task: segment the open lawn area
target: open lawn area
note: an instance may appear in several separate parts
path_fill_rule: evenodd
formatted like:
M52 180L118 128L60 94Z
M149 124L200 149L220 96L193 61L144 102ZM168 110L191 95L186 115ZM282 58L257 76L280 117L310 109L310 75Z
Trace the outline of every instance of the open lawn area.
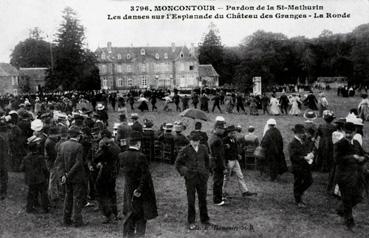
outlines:
M246 170L244 174L247 185L250 191L254 191L258 193L256 197L242 198L238 188L236 178L232 176L230 185L232 198L227 206L219 207L212 204L212 178L208 182L208 208L211 221L218 226L206 228L200 226L200 230L190 231L186 228L187 212L187 203L184 180L175 169L173 165L155 162L150 165L158 204L159 217L148 222L146 237L163 237L167 238L186 237L368 237L369 231L368 211L369 207L367 198L354 209L354 216L357 225L353 233L344 229L343 220L334 212L339 200L326 194L327 174L317 173L313 174L314 183L306 192L304 199L308 205L307 208L297 208L294 202L293 193L293 176L289 172L280 177L277 182L272 182L259 176L258 172ZM0 203L0 237L97 237L122 237L122 222L105 225L102 224L103 218L102 214L92 208L86 208L83 212L84 220L88 225L81 228L65 227L61 226L62 218L62 208L52 210L50 214L26 214L25 209L27 188L23 181L23 173L9 173L9 185L8 198ZM236 114L222 114L228 124L241 125L245 134L248 125L253 125L256 129L256 133L260 139L265 123L270 116L266 115L256 116L234 113ZM328 92L327 97L331 108L336 114L336 118L345 117L350 109L356 107L360 101L360 97L349 98L335 97L333 92ZM184 134L190 133L194 126L193 120L180 118L175 111L166 113L156 112L139 113L141 122L143 118L148 118L154 121L154 128L158 129L163 122L173 122L181 119L189 125ZM290 163L287 151L287 144L294 137L291 128L297 123L302 123L306 120L302 117L286 116L276 116L277 126L281 131L284 141L287 162ZM117 182L118 210L122 209L123 181L121 174ZM210 113L209 116L213 121L203 123L204 130L210 133L215 118L220 113ZM364 149L369 150L368 143L368 122L364 127ZM118 122L118 113L111 113L109 123ZM316 124L323 123L322 119L317 119ZM162 104L157 107L162 110ZM170 104L174 111L175 106Z

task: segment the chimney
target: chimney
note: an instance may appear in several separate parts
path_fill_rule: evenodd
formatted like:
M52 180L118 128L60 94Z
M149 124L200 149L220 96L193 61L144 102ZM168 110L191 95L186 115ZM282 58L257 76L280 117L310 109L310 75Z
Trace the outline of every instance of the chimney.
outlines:
M111 53L112 51L112 44L109 40L109 42L107 42L107 49L108 53Z
M173 41L171 44L172 52L174 53L176 49L175 44Z

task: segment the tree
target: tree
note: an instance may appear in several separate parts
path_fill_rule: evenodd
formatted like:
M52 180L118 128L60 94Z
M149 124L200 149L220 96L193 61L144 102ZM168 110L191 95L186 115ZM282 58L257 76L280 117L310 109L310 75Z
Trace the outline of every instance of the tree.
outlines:
M256 76L261 76L263 85L268 86L275 84L282 84L287 82L288 80L287 74L288 70L286 62L290 53L288 47L287 37L283 34L260 31L257 31L252 35L244 39L240 47L241 55L241 61L238 67L237 65L236 80L237 84L243 89L248 90L253 86L252 78Z
M96 65L96 58L94 54L84 48L85 44L84 28L79 22L74 11L69 6L63 10L63 21L57 33L56 46L54 57L54 66L49 69L47 78L46 87L49 89L76 90L87 90L100 89L99 71Z
M200 44L199 51L199 63L202 64L211 64L220 76L219 77L219 82L221 85L227 80L224 78L223 69L224 65L223 64L223 46L221 42L220 35L219 37L218 32L214 24L210 24L209 28L210 28L208 33L204 36L202 43Z
M25 40L18 43L11 54L10 58L10 62L13 66L18 67L49 67L51 63L50 56L51 44L45 41L41 36L41 31L37 28L33 28L30 32L29 38Z
M353 45L351 53L351 57L353 64L353 83L369 85L369 66L368 68L369 63L369 24L365 24L359 26L353 30L352 34L353 40Z

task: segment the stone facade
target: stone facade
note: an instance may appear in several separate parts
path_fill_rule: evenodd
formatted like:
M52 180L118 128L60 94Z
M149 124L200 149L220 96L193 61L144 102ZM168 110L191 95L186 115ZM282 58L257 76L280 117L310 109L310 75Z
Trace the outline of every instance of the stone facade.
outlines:
M199 65L198 60L195 54L195 48L193 43L189 49L185 46L177 47L173 43L171 47L112 47L112 43L108 42L107 47L99 48L95 51L98 59L98 66L100 74L102 89L119 90L134 88L139 88L143 89L150 88L193 88L199 86Z
M39 92L41 88L45 86L47 71L48 68L21 68L19 69L20 73L20 80L19 84L21 85L21 89L30 93L34 93Z
M16 68L11 65L7 63L0 63L0 95L10 94L17 95L19 92L19 72Z

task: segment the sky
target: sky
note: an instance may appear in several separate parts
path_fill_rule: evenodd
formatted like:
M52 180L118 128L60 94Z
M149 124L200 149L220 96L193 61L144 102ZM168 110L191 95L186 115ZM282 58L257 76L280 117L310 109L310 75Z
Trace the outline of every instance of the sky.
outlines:
M247 36L259 30L283 33L289 37L300 36L305 36L309 38L316 37L326 28L334 33L346 33L351 31L359 25L369 23L369 0L241 0L170 0L145 0L136 1L128 0L0 0L0 62L9 62L11 53L17 43L26 39L29 35L29 30L35 27L41 28L46 41L55 40L55 35L62 22L62 12L65 7L69 6L76 11L81 24L85 27L86 46L94 51L99 47L105 47L109 40L113 46L170 46L173 41L177 45L189 45L193 43L198 44L208 31L211 21L216 25L223 44L227 46L236 46ZM217 11L178 11L173 13L182 14L227 14L231 13L258 14L258 19L233 19L173 20L108 20L108 15L117 16L138 14L142 15L165 14L170 12L154 11L154 6L167 6L170 5L206 5L214 6ZM323 6L323 10L314 11L248 10L226 11L226 5L251 7L264 6L288 5L288 4L313 6L318 5ZM330 18L316 19L312 17L307 19L276 19L274 15L278 12L282 14L295 14L299 13L311 15L315 12L324 16L328 13L350 14L349 18L334 19ZM142 11L132 12L129 8L136 6L147 6L153 11L149 12ZM274 19L259 19L262 12L272 15Z

